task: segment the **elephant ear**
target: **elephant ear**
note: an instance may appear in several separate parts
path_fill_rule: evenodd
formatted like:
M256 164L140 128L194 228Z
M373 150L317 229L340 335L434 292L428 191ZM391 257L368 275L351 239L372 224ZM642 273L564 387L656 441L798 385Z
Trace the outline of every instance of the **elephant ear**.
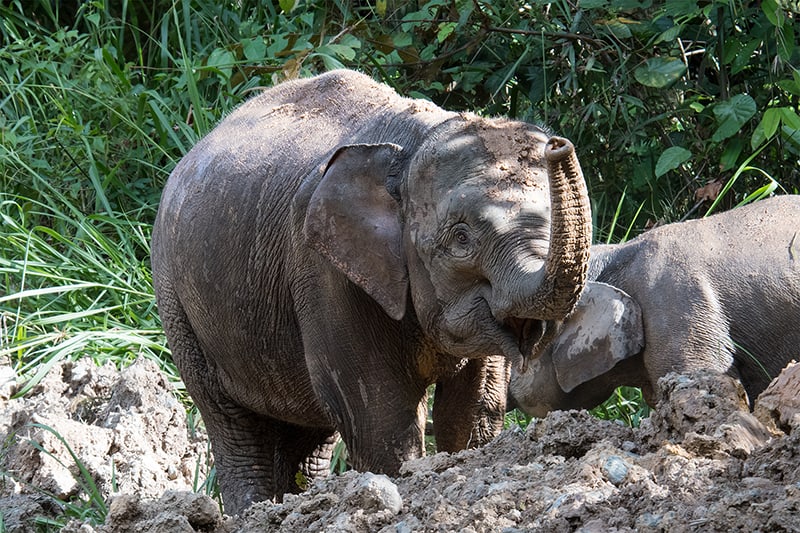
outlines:
M332 263L350 279L381 305L387 314L397 321L404 316L407 298L408 280L405 256L402 246L402 227L400 207L388 191L386 183L394 180L401 147L389 143L371 145L363 144L340 147L329 160L319 183L311 197L306 213L304 231L308 244Z
M563 391L568 393L578 386L609 371L619 362L640 352L645 344L641 310L638 304L624 291L604 283L596 282L588 282L573 313L567 318L557 339L553 344L552 358L557 380Z

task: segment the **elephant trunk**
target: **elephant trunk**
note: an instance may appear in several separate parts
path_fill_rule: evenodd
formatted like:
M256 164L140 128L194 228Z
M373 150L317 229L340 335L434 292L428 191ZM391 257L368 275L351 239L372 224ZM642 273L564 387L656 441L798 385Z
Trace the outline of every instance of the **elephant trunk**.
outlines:
M559 329L557 323L568 317L578 301L586 281L592 233L591 212L586 185L572 144L567 139L552 137L545 148L551 197L551 221L550 242L544 268L532 273L518 273L523 282L516 285L517 290L503 295L503 299L496 299L494 314L496 318L510 327L519 343L523 373L529 360L536 359L553 339Z
M547 142L545 149L551 198L551 219L549 248L543 268L531 272L519 264L513 265L507 276L516 282L506 284L507 289L499 291L496 286L493 296L493 313L496 319L509 325L515 330L520 338L530 339L540 337L542 325L537 322L562 321L572 310L577 303L586 281L592 230L590 205L583 176L572 144L566 139L554 137Z
M549 250L545 264L544 277L539 289L533 297L532 308L537 310L539 320L562 320L571 312L577 303L586 281L589 253L592 237L592 227L591 210L585 182L573 145L569 140L558 137L551 137L545 148L551 197L551 236Z

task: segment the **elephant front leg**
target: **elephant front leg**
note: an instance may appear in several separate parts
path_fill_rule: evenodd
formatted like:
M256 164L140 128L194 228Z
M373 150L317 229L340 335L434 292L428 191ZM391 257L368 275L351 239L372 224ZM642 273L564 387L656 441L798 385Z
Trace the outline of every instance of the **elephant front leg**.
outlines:
M436 385L433 410L434 434L436 439L437 451L453 452L468 448L481 446L494 438L502 429L506 409L507 389L510 376L510 365L504 356L492 356L481 359L472 359L454 375L438 381Z
M319 386L334 414L340 434L347 448L350 466L356 470L396 475L404 461L424 456L424 431L427 415L424 386L413 386L419 392L411 395L409 385L395 376L385 375L371 381L368 387L363 378L351 382L342 379ZM377 373L369 372L375 378Z

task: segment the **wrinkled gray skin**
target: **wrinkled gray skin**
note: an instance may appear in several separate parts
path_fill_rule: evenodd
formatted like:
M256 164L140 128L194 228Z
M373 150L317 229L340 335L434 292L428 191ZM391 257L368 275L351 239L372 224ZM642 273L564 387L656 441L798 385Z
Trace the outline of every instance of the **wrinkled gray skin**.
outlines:
M534 355L536 342L575 306L584 282L591 232L588 198L572 144L524 123L446 112L427 102L402 98L388 88L354 72L336 71L319 77L282 84L243 104L203 139L178 163L164 190L152 238L152 267L159 310L175 363L208 428L227 513L238 513L252 501L282 497L285 492L297 491L296 472L308 478L327 473L336 432L344 438L354 468L395 474L402 461L423 455L427 387L436 382L433 416L438 449L452 451L485 443L502 428L510 363Z
M526 373L512 371L510 403L532 416L543 417L551 410L591 408L606 400L618 385L641 387L647 402L653 406L656 380L671 371L682 372L705 368L726 373L742 381L751 403L792 358L800 361L800 196L779 196L702 219L658 227L622 245L598 245L591 248L588 282L574 313L563 323L563 329L539 359L530 363Z

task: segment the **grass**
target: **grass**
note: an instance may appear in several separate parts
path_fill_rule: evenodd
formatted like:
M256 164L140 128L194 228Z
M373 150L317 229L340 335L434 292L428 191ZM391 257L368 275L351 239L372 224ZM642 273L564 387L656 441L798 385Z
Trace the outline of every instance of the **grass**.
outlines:
M0 297L0 312L3 316L4 337L0 342L0 357L9 361L19 375L28 376L29 380L18 394L23 394L36 384L52 366L63 360L90 357L98 366L110 361L120 368L140 356L155 360L174 384L179 384L178 372L170 361L155 307L148 263L149 224L138 221L139 213L83 216L62 195L50 190L39 200L0 193L0 217L4 230L0 235L0 277L7 294Z

